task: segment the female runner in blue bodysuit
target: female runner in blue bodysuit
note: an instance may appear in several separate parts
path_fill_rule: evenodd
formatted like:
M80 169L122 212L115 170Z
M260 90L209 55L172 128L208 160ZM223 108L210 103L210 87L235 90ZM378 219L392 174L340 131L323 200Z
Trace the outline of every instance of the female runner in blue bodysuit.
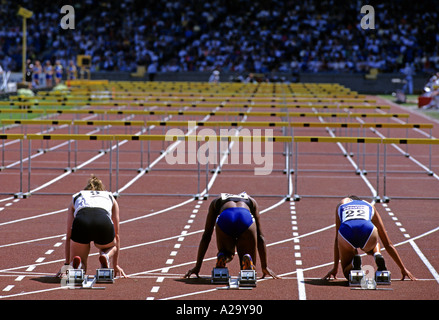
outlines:
M205 229L198 250L196 266L185 274L186 279L193 273L198 277L204 257L209 245L213 231L215 228L218 251L216 267L225 267L226 263L232 260L234 256L236 247L240 261L241 269L255 269L253 261L256 261L256 253L258 252L260 257L263 274L262 279L267 275L277 278L279 277L267 267L267 258L265 241L260 227L258 206L255 200L244 192L238 195L224 193L211 202L206 220Z
M381 218L375 206L353 195L351 195L340 202L336 209L336 235L334 245L334 264L332 270L329 271L323 279L330 279L332 275L335 280L338 270L339 260L340 262L344 276L348 279L351 270L361 270L361 258L358 252L359 248L368 254L373 255L379 271L387 270L383 257L380 251L380 245L377 239L381 239L386 250L391 257L400 268L403 280L406 276L412 280L417 280L405 267L396 249L390 240L385 229Z

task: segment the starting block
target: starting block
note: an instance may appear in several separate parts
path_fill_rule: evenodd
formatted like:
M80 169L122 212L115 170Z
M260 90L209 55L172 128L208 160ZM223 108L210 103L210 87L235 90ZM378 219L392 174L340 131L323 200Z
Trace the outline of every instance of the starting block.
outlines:
M364 283L365 275L365 274L363 270L351 270L349 276L349 286L361 286L362 280Z
M375 280L377 284L386 285L390 285L391 283L391 275L390 271L384 270L386 271L376 271L375 276Z
M82 269L67 269L66 271L67 281L66 279L66 284L69 286L74 286L72 287L78 286L82 286L83 283L85 279L84 270Z
M96 282L96 278L91 278L93 277L86 276L86 277L82 284L82 289L94 289L94 287L93 287Z
M215 268L212 270L212 274L211 283L222 284L228 284L229 282L230 277L229 273L228 268Z
M390 275L390 271L384 270L386 271L375 271L375 279L370 278L366 278L364 270L351 270L349 277L349 286L356 287L360 288L352 288L352 290L358 289L367 290L391 290L393 289L377 288L377 285L391 285Z
M66 280L65 285L71 289L105 289L105 287L93 287L97 283L114 283L114 269L101 268L96 270L96 274L94 277L85 275L84 269L66 269Z
M254 270L241 270L239 275L238 278L238 283L240 287L256 287L256 271Z
M114 269L106 268L99 268L101 269L96 269L96 273L95 280L96 278L96 283L114 283Z

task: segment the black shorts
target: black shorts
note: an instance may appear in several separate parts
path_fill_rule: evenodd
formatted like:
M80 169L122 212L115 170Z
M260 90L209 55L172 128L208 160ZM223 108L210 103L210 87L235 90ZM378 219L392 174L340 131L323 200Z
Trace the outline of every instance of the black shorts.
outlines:
M115 233L114 226L106 211L101 208L84 208L78 211L73 221L72 227L71 240L78 243L85 244L89 244L92 240L95 244L104 245L114 241Z

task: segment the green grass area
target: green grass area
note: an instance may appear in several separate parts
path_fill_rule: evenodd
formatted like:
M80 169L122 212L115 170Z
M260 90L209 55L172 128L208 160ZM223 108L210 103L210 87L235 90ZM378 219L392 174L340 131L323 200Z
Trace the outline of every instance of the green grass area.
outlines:
M405 103L397 103L400 105L408 109L421 113L430 118L438 120L439 118L439 110L423 110L419 108L418 107L418 95L407 95ZM392 102L396 102L396 98L391 95L379 95L377 96Z

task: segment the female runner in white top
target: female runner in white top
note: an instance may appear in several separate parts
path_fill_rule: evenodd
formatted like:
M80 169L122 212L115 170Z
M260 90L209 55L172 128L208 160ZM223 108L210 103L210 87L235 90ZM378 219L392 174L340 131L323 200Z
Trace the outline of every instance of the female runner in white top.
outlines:
M118 264L118 260L120 248L119 227L119 205L110 192L106 191L101 181L93 175L88 181L87 186L81 191L73 195L73 200L69 207L67 223L67 232L65 252L65 264L73 266L75 268L87 269L87 261L90 250L90 244L93 240L95 246L99 249L99 260L102 268L110 268L110 258L113 259L113 268L116 276L126 277L124 271ZM62 274L61 270L58 275Z

